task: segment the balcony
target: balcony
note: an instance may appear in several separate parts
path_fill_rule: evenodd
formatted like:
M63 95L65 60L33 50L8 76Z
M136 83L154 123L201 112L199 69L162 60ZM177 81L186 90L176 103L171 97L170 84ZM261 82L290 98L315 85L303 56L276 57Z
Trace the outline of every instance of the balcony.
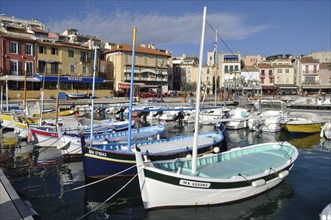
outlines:
M318 72L316 71L303 71L303 75L317 76L318 74Z

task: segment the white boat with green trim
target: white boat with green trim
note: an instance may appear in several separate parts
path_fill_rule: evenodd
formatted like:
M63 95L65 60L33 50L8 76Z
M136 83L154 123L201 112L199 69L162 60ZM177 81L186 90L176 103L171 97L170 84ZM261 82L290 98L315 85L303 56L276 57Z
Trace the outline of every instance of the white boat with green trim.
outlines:
M188 206L197 206L218 204L236 201L251 197L264 192L282 182L289 173L294 163L298 156L298 151L294 146L288 143L266 143L240 148L234 148L229 151L218 154L210 154L198 158L196 172L192 174L192 160L188 159L179 159L168 161L150 162L146 156L144 162L139 151L136 151L138 173L142 198L145 209L149 209L161 207Z

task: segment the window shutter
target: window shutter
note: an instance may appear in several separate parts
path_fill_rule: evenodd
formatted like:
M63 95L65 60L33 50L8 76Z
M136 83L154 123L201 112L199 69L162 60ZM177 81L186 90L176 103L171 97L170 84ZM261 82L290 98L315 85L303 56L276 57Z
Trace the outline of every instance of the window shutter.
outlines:
M21 49L20 44L20 42L17 43L17 47L18 49L17 54L21 54L20 47Z
M22 75L22 62L20 61L18 61L18 68L17 66L18 75Z

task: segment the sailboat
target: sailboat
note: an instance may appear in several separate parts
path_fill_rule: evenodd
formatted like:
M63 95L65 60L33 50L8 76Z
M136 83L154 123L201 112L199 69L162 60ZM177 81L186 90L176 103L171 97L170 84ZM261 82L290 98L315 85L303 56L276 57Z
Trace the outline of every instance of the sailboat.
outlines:
M165 139L136 141L132 132L131 126L129 126L127 138L127 142L123 143L93 144L93 137L87 145L83 135L81 135L81 140L83 156L84 175L88 178L99 178L111 175L119 175L123 176L134 175L138 171L134 168L136 163L135 156L135 151L131 146L139 146L144 151L144 155L149 156L153 161L173 159L181 157L191 156L193 135L182 136L178 136ZM204 153L219 152L226 148L225 143L226 143L222 131L215 131L199 135L198 152L201 157ZM135 41L136 27L134 29L134 37L132 51L132 62L130 90L129 119L130 123L132 119L133 84Z
M281 183L288 174L298 156L298 151L294 146L288 143L267 143L232 149L229 151L217 154L208 154L198 158L197 153L198 130L199 98L196 99L196 115L194 139L193 146L192 159L179 159L164 161L151 161L146 155L142 156L140 147L136 146L137 171L142 199L145 209L150 209L164 207L195 206L210 205L231 202L254 196L263 192ZM199 61L204 59L202 59L206 14L206 7L204 7L202 32ZM196 97L200 96L201 73L202 63L200 62Z

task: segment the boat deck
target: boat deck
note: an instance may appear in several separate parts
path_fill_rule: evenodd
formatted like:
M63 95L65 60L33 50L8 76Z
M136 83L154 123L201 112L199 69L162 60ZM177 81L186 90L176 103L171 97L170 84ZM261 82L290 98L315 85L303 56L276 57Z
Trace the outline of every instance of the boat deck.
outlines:
M289 163L291 157L296 155L294 148L288 146L278 147L275 145L269 145L267 146L262 146L255 148L243 148L222 153L198 158L197 163L197 171L196 175L202 177L232 179L237 178L235 177L244 178L241 176L251 176L259 174L272 172L282 165ZM164 162L154 163L154 167L173 172L181 173L187 175L191 175L192 160L181 160L180 159L170 162Z
M180 139L168 142L168 141L159 142L155 142L152 144L144 145L140 147L142 152L147 151L147 150L151 153L169 152L173 151L177 151L181 149L185 149L187 148L191 149L193 145L193 136L190 138ZM199 137L198 140L198 146L207 145L211 145L215 142L213 138L209 137Z
M241 175L245 176L249 176L257 174L265 171L270 173L270 169L278 166L285 163L288 159L284 152L277 149L272 149L274 150L269 150L265 152L258 152L246 155L236 158L229 160L222 161L221 163L215 163L208 166L203 166L196 170L204 175L211 177L220 178L230 178L235 177Z

